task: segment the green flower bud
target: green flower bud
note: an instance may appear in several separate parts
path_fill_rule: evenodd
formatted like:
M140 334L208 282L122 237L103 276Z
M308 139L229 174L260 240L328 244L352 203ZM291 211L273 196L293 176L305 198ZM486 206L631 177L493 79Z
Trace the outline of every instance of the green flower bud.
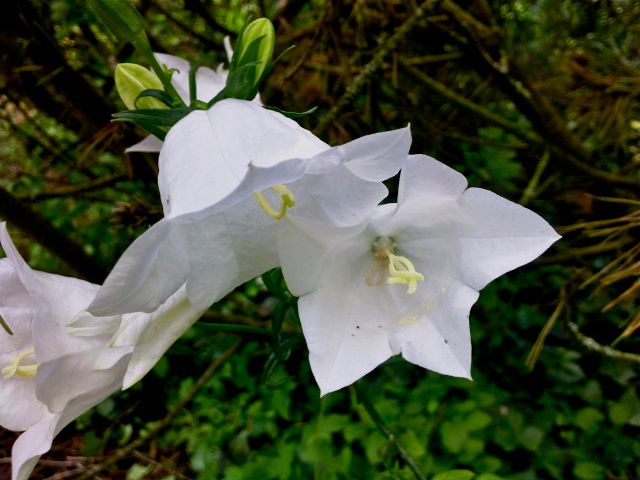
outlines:
M164 89L162 83L156 74L140 65L129 63L121 63L116 66L115 73L115 80L116 88L120 97L128 109L131 110L138 108L151 109L168 108L160 101L151 97L143 97L136 101L141 92L151 89L158 90Z
M264 71L270 63L274 49L275 37L275 33L274 28L270 20L266 18L261 18L250 23L244 30L239 40L237 49L238 67L249 63L260 62L256 67L256 78L261 78Z
M275 32L272 23L267 18L261 18L250 23L244 30L236 42L235 51L230 70L232 76L236 71L241 78L245 88L256 89L262 80L266 73L267 69L270 65L273 53L275 40Z

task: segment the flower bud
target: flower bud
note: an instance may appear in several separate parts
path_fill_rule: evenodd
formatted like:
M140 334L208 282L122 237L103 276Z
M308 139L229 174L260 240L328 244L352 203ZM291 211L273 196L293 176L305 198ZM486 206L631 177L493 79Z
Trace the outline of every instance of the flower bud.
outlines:
M143 97L136 101L141 92L151 89L158 90L162 90L163 86L156 74L140 65L129 63L121 63L116 66L115 73L115 82L118 93L123 102L129 110L139 108L152 109L167 108L163 103L156 99L151 97Z
M235 49L225 90L225 98L237 98L251 100L256 94L260 84L266 75L270 66L275 42L275 32L272 24L267 18L261 18L250 23L244 30L236 42Z
M261 18L250 23L244 30L240 38L236 49L237 63L234 61L236 68L250 63L261 62L256 65L255 76L256 80L260 80L265 70L268 66L271 60L274 48L275 38L275 32L271 21L266 18Z

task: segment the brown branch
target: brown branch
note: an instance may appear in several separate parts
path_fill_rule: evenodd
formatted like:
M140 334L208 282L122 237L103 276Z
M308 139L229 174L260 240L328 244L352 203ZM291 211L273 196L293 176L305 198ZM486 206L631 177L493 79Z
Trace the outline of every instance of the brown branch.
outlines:
M20 198L23 199L33 201L38 201L58 197L75 195L109 186L127 178L127 176L122 174L116 174L114 175L109 175L91 180L80 184L70 185L50 189L44 192L37 194L32 194Z
M394 33L379 45L372 59L367 63L359 74L350 82L345 91L332 108L321 117L315 130L318 135L322 133L335 119L342 110L363 87L370 77L381 67L386 56L396 48L408 33L430 9L434 8L442 0L425 0L413 11L411 16L402 24L398 27ZM356 62L348 62L352 64Z
M582 346L591 351L607 357L636 363L640 363L640 355L621 351L608 346L602 345L592 338L581 332L577 324L566 318L564 321L565 325L574 337Z
M0 186L0 218L4 219L21 230L67 264L73 270L85 279L100 284L108 274L108 269L100 263L97 259L86 254L82 246L73 241L64 233L55 227L45 218L22 201L16 198Z
M492 45L487 45L487 38L478 28L482 23L472 17L451 0L447 0L442 4L452 11L457 10L463 11L465 15L451 15L468 36L469 40L460 43L470 51L476 54L474 57L481 62L481 67L494 75L499 85L528 119L543 139L564 152L561 158L583 172L610 183L637 187L640 183L640 179L605 171L592 166L592 152L568 128L560 113L551 103L533 84L527 75L521 71L517 62L509 61L504 51L500 53L500 58L495 61L490 52Z
M475 103L460 95L442 83L432 78L420 70L411 65L406 60L400 60L401 65L412 75L425 86L446 98L464 109L469 111L490 122L501 127L527 142L537 144L542 143L542 139L534 133L526 131L515 124L506 120L502 117Z

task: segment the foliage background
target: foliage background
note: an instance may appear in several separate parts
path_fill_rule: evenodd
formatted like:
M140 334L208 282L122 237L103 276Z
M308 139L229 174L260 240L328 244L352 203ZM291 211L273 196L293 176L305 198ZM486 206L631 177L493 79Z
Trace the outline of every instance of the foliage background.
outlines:
M277 26L276 54L292 44L298 45L277 67L262 95L267 104L299 112L318 105L318 112L300 121L331 144L412 123L413 153L428 153L468 176L469 182L529 206L557 226L565 238L540 260L494 282L484 290L471 315L474 356L473 382L438 376L395 358L352 387L321 398L311 375L294 307L276 272L233 292L178 342L143 382L109 399L64 431L36 470L34 479L82 478L92 466L106 466L93 478L168 479L415 478L406 458L411 457L425 479L456 468L443 478L514 479L640 479L640 414L638 356L640 269L640 2L628 0L435 0L420 4L411 0L277 0L142 0L135 3L147 19L153 47L211 67L225 61L222 37L235 34L249 18L265 15ZM0 25L0 217L7 220L22 252L35 268L101 281L126 245L162 215L156 186L157 162L152 155L122 153L142 135L126 124L110 123L110 114L124 108L114 93L112 71L118 62L143 60L103 31L81 0L19 0L4 3ZM0 431L0 477L7 478L13 432ZM216 358L219 366L200 386L197 380ZM220 324L244 325L243 335L221 331ZM532 370L524 364L531 350L540 357ZM375 423L365 396L381 416ZM407 22L413 25L404 35L393 36ZM170 413L169 426L153 430Z

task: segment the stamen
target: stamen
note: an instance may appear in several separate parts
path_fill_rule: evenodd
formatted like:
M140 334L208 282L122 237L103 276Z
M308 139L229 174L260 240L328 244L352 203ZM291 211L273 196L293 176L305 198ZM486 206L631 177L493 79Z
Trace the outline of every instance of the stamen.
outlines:
M408 284L407 293L412 294L417 290L417 281L424 281L424 276L416 271L412 263L408 258L401 256L397 256L390 253L388 254L389 262L389 267L390 278L387 279L387 284Z
M389 278L387 280L387 284L408 284L407 293L412 294L417 290L417 281L424 281L424 276L420 273L416 271L411 261L406 257L394 254L396 245L394 241L388 237L379 237L374 243L374 253L377 258L388 261Z
M14 376L26 378L32 377L36 375L38 366L41 364L37 363L30 365L19 365L20 361L25 358L35 354L34 350L28 350L15 356L9 366L3 368L2 373L5 379L8 379Z
M271 187L271 189L280 195L280 208L277 212L266 198L262 192L257 192L254 194L259 205L265 213L276 220L283 219L289 208L293 208L296 204L295 196L293 194L288 188L280 184L276 184Z

